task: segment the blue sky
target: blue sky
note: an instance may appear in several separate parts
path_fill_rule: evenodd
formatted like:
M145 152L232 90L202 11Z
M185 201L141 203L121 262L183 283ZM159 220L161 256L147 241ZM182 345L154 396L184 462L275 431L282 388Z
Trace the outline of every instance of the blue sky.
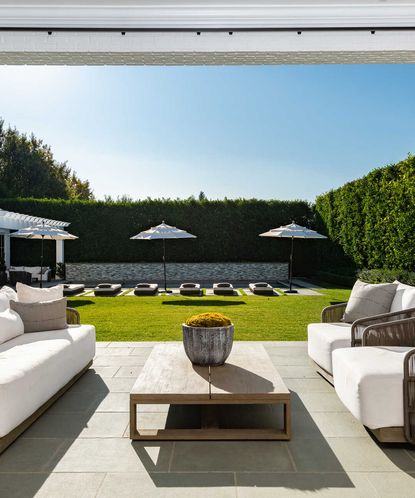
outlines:
M397 161L415 150L415 65L366 66L273 66L227 67L0 67L0 114L6 122L25 132L33 132L51 146L57 160L66 161L83 178L89 179L97 197L126 194L134 198L157 197L187 197L203 190L209 198L246 197L314 200L316 195L365 174L373 168Z

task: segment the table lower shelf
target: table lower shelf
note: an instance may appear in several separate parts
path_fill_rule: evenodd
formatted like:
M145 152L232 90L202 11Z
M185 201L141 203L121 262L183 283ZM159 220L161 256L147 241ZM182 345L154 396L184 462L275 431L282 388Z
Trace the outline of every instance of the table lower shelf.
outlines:
M146 403L139 403L133 400L130 401L130 439L135 440L148 441L157 440L161 441L182 440L289 440L291 437L291 406L290 399L271 403L250 403L253 404L265 404L282 407L283 413L281 428L277 427L268 427L264 428L256 427L241 428L219 427L218 408L228 404L222 402L219 406L217 402L211 404L203 403L200 424L201 428L175 428L153 429L137 429L137 405ZM231 402L232 406L235 407L235 403Z

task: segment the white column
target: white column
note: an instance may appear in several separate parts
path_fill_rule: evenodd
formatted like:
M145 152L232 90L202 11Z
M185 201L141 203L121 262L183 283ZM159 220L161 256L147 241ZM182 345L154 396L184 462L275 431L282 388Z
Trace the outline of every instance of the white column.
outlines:
M60 263L64 263L64 240L56 240L56 264Z
M11 232L8 232L4 233L4 252L5 262L6 268L9 268L11 264L11 254L10 241L10 237L9 233Z

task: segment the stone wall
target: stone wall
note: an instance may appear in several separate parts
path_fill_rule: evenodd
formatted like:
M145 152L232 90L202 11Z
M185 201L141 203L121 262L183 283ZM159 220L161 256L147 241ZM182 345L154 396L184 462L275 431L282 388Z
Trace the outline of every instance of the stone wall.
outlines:
M169 282L198 281L204 282L217 281L270 281L288 278L288 263L167 263L167 278ZM139 282L152 281L161 282L163 278L163 263L66 263L67 281L92 282L114 281L123 282Z

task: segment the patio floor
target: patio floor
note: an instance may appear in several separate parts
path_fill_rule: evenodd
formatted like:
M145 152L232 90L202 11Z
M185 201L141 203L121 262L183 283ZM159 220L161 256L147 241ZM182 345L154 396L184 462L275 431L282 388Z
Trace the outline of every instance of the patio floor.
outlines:
M293 394L293 436L290 442L173 442L159 443L131 442L128 437L128 394L154 343L133 343L98 343L94 366L0 457L0 496L7 498L34 497L118 497L248 497L303 496L370 497L374 496L401 497L415 496L415 449L408 445L392 446L377 444L366 431L347 411L338 399L333 388L309 367L306 342L267 342L263 344ZM167 419L166 407L147 406L138 417L147 427L160 426ZM263 420L265 425L272 415L266 407L250 407L233 413L237 421ZM192 407L184 415L181 409L169 413L169 419L181 419L192 414Z

